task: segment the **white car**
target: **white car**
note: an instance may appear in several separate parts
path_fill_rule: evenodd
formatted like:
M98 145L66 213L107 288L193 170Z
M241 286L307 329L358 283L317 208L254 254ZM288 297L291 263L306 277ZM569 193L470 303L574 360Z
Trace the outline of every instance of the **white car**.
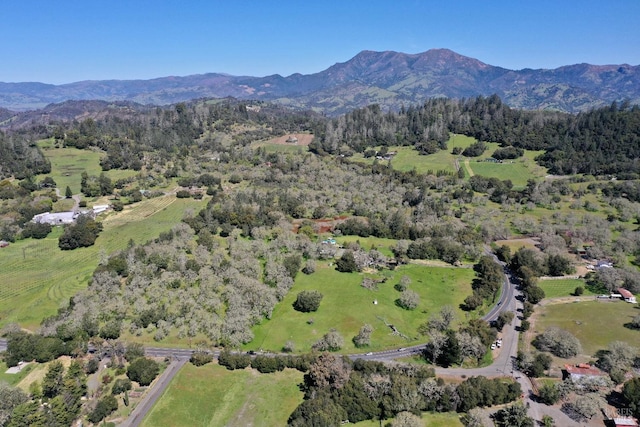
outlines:
M492 343L491 348L491 350L495 350L496 348L496 344L494 343Z

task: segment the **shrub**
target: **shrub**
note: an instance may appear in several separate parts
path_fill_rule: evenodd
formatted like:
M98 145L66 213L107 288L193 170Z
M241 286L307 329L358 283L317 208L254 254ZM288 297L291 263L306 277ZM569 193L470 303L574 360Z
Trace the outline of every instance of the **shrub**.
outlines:
M397 305L405 309L409 310L413 310L419 305L420 301L420 296L416 292L409 290L404 290L401 295L396 301Z
M97 405L94 409L88 416L89 421L95 424L99 423L101 421L118 408L118 404L116 398L112 395L106 395L98 401Z
M313 349L319 351L336 351L340 350L344 343L343 337L333 328L312 346Z
M203 351L197 351L191 354L190 361L191 363L196 366L202 366L209 363L213 361L213 355L207 352Z
M352 272L359 271L353 252L350 250L346 250L341 257L341 258L336 261L336 267L337 271L342 272Z
M112 388L112 393L113 395L117 395L123 393L132 389L132 384L130 379L126 378L120 378L115 381L115 382Z
M313 312L317 311L321 302L323 295L319 292L315 290L310 291L303 291L298 294L296 300L293 305L294 309L301 312Z
M147 386L155 379L159 372L159 366L157 361L143 357L134 360L127 369L127 374L128 378L139 383L142 386Z

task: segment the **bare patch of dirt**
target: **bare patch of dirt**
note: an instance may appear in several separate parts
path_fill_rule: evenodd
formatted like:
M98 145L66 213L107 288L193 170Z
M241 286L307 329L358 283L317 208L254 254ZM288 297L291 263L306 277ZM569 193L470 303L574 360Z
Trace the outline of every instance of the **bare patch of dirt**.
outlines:
M310 134L300 133L295 133L291 134L287 134L283 136L269 140L268 143L274 144L300 146L307 146L314 140L314 135Z
M496 245L500 246L505 245L509 247L513 250L517 250L521 247L524 247L532 249L537 249L537 245L540 244L538 240L534 238L521 238L517 239L513 239L499 240L495 241Z
M332 231L336 225L345 221L349 217L345 216L337 216L333 218L326 218L311 220L314 224L314 231L319 234L327 233ZM297 219L293 221L293 227L292 231L297 233L304 219Z

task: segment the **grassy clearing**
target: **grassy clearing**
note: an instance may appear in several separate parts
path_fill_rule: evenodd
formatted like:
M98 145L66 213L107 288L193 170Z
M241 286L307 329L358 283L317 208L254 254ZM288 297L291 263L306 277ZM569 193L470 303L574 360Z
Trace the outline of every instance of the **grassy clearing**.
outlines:
M523 188L526 184L528 179L539 178L546 176L546 169L536 165L534 158L542 152L537 151L525 152L524 156L512 161L508 160L502 163L495 163L482 161L490 156L500 145L496 143L487 143L488 148L483 155L476 158L468 158L451 154L452 150L457 147L464 149L476 141L475 138L462 135L456 135L452 134L447 144L447 149L428 155L420 155L411 147L390 147L390 151L396 151L396 154L390 162L394 169L402 171L409 171L414 170L419 173L446 171L452 173L456 172L456 163L461 167L466 167L465 172L466 176L478 175L497 178L501 180L511 180L515 188ZM373 158L365 159L362 154L355 154L352 159L359 162L373 163Z
M441 413L436 413L426 412L421 414L421 418L424 426L435 427L454 427L458 426L462 427L464 425L460 419L461 414L453 412ZM381 425L379 421L372 420L368 420L352 424L355 427L378 427ZM386 420L382 422L385 425L392 420Z
M100 159L103 155L102 152L89 150L72 148L54 148L52 139L39 141L38 145L51 163L51 173L47 175L52 177L63 195L67 186L69 186L74 194L80 193L81 174L85 171L90 175L100 175L102 170L99 164ZM138 172L130 170L112 170L104 173L114 181L118 179L135 176Z
M335 238L337 243L344 245L353 242L359 242L360 246L367 251L374 248L376 249L384 255L388 257L392 257L394 256L391 248L397 244L397 240L395 239L380 238L371 236L366 238L358 236L340 236Z
M640 342L640 332L626 328L622 325L631 321L640 311L635 304L629 304L622 301L609 301L605 302L591 301L584 301L579 303L553 304L537 308L540 312L534 328L537 333L541 333L550 326L555 326L568 331L578 338L582 345L584 354L594 355L597 350L606 348L611 341L624 341L632 344Z
M544 290L546 298L566 297L573 296L575 289L579 286L583 287L584 291L584 296L596 295L597 294L587 289L584 279L554 279L552 280L539 280L538 285Z
M275 374L260 374L252 370L229 371L213 363L199 368L187 363L173 380L163 395L141 424L145 426L228 426L232 427L285 425L288 418L293 411L302 401L303 395L297 385L302 382L302 373L289 369Z
M266 320L254 327L255 339L245 348L279 351L289 339L295 343L296 351L305 352L330 329L335 328L344 338L343 352L357 352L351 340L365 322L374 326L370 348L372 351L414 343L418 340L416 328L444 305L452 305L457 309L467 295L471 294L471 283L474 273L472 269L450 267L446 268L409 264L384 273L388 278L387 282L379 284L377 291L369 290L360 286L365 273L339 273L326 262L318 263L315 274L309 275L299 274L291 291L275 308L271 320ZM401 294L393 288L404 274L411 278L410 288L421 296L420 306L412 311L402 309L394 303ZM292 306L298 292L304 290L319 290L324 296L318 312L304 313L295 311ZM409 340L393 334L383 321L394 325L402 333L409 336ZM458 311L459 318L464 318L463 312Z
M113 213L103 220L104 230L98 238L94 246L70 251L61 251L58 247L58 238L62 231L61 227L55 227L53 232L45 239L39 240L28 239L17 242L3 249L3 267L0 272L0 326L15 322L26 328L36 328L42 319L55 313L61 304L87 285L93 271L97 267L101 253L108 254L116 250L124 249L131 239L136 243L143 243L158 236L160 232L166 231L180 221L186 209L197 209L204 203L188 199L176 199L173 195L148 200L129 206L122 213Z

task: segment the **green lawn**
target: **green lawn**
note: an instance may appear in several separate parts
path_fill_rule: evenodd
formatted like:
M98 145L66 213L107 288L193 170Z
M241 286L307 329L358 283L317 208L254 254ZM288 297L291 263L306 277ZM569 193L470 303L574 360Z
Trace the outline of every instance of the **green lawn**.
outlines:
M58 238L62 231L60 227L54 227L54 231L46 238L41 240L27 239L13 243L2 250L3 260L3 267L0 271L0 327L9 323L15 322L26 328L36 328L42 319L54 314L63 302L85 287L98 263L101 251L107 254L125 248L130 239L137 243L143 243L158 236L160 232L168 230L182 219L185 209L198 209L205 203L189 199L176 199L173 195L143 201L127 207L122 213L112 213L103 220L104 230L98 238L94 246L70 251L61 251L58 247Z
M637 304L629 304L622 301L612 301L602 302L594 301L592 297L588 297L590 301L585 301L583 296L581 302L549 305L537 308L540 312L534 328L539 334L552 325L568 331L578 338L582 345L584 354L593 356L597 350L606 348L611 341L624 341L636 346L640 341L640 331L624 328L624 324L629 322L640 313Z
M587 288L584 279L555 279L553 280L539 280L538 285L544 290L546 298L565 297L572 296L576 288L580 285L584 290L584 296L595 295L595 294Z
M365 323L371 324L374 328L370 350L374 351L419 342L416 328L444 305L453 305L458 311L459 319L465 317L458 307L471 292L471 282L474 276L473 269L449 267L431 267L411 264L402 266L393 271L383 272L390 277L386 283L379 284L378 290L369 290L360 286L365 275L361 273L341 273L328 266L328 261L318 262L316 272L311 275L299 274L291 291L275 308L271 320L266 320L254 327L255 339L245 348L279 351L288 340L293 341L297 352L307 352L316 341L332 328L336 328L345 340L343 352L357 352L351 340ZM410 288L421 296L420 307L411 311L400 308L394 302L401 294L393 288L404 274L411 278ZM324 296L319 311L311 313L296 312L292 306L298 293L303 290L319 290ZM394 325L402 333L409 336L410 341L393 334L383 321Z
M224 368L214 364L197 367L187 363L177 375L159 400L144 420L142 425L157 427L199 426L260 427L283 426L294 409L302 402L303 394L298 387L302 380L303 374L295 370L287 369L281 372L270 374L261 374L253 370L243 370L229 371Z

